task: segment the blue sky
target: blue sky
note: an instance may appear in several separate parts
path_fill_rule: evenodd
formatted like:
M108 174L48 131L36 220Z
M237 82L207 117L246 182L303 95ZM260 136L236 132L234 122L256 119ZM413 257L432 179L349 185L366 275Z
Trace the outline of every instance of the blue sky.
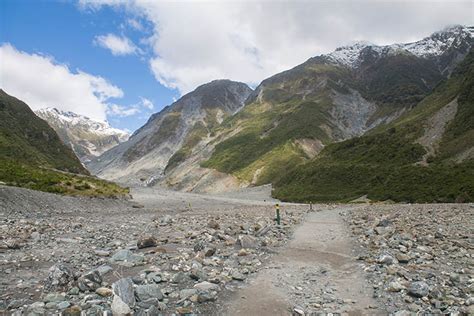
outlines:
M173 102L173 98L179 97L180 93L175 89L166 88L155 79L148 65L146 46L142 46L142 56L133 55L117 56L112 55L110 51L94 43L95 36L112 33L125 36L137 43L149 34L146 29L139 31L127 24L127 16L124 9L105 7L100 10L83 10L79 8L77 3L66 1L48 1L0 0L1 22L0 43L9 43L18 50L28 53L39 53L51 56L59 63L66 64L72 71L79 69L90 74L106 78L109 82L123 90L123 97L110 100L126 107L139 103L143 97L149 100L154 104L153 109L143 108L138 114L122 117L115 115L108 115L108 121L112 126L133 131L143 125L152 113L156 112ZM145 26L147 21L140 21Z
M337 47L363 40L378 44L389 44L415 41L453 24L473 25L473 2L469 0L410 1L394 0L383 1L367 0L310 1L296 0L269 1L265 0L231 1L184 0L180 1L119 0L0 0L0 88L26 102L34 109L45 107L55 107L109 122L115 127L134 131L146 122L149 116L200 85L216 79L229 79L244 82L254 87L267 77L295 66L314 56L332 51Z

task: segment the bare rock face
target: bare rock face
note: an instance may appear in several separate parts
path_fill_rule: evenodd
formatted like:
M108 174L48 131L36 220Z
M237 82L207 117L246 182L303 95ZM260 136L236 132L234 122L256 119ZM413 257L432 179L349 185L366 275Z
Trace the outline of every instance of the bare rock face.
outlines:
M128 141L113 148L88 164L88 168L95 174L107 179L132 184L152 184L159 180L168 164L171 157L186 143L188 135L205 138L211 127L221 122L224 118L237 112L243 107L245 101L252 91L246 84L227 80L216 80L198 87L158 113L152 115L147 123L133 134Z
M49 270L48 276L44 282L44 290L47 292L58 291L62 291L69 288L74 282L74 274L71 268L64 264L57 264L52 266Z

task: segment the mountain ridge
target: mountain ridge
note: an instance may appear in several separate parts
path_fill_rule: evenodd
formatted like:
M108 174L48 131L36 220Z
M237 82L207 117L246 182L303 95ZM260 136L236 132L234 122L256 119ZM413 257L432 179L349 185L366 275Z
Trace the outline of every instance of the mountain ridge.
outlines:
M62 111L55 108L43 108L35 111L35 114L47 121L50 126L55 130L63 142L72 148L83 163L87 163L95 157L99 155L122 142L126 141L129 137L128 133L119 129L113 128L106 122L97 121L70 111Z

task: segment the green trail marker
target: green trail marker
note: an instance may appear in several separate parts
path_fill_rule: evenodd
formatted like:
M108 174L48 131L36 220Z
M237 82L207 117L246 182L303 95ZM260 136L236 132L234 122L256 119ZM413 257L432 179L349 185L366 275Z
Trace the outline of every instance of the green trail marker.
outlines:
M282 224L281 223L280 210L278 202L275 206L276 210L276 217L275 219L278 225Z

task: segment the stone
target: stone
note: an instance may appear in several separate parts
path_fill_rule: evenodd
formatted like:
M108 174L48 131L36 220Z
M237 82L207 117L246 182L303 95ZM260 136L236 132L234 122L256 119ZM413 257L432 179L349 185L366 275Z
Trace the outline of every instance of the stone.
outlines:
M59 302L57 305L57 308L61 310L65 309L69 307L70 307L71 304L67 301L61 301L63 302Z
M237 271L234 271L231 275L232 279L239 281L243 281L245 280L245 276L241 273Z
M181 315L185 315L192 314L192 308L188 307L177 307L176 310L177 313Z
M137 297L139 301L145 301L152 298L157 298L155 299L162 300L163 298L163 294L162 294L160 286L155 284L149 284L145 285L141 285L136 287L135 292Z
M107 274L112 271L113 271L113 268L111 266L107 265L103 265L101 266L96 269L100 274L102 276L106 275Z
M95 293L103 297L108 297L113 295L113 291L111 289L104 287L100 287L95 290Z
M97 249L93 251L95 252L94 253L99 256L106 257L110 255L110 251L107 250Z
M63 311L62 310L62 315L65 316L80 316L81 314L82 310L80 306L75 305L68 308Z
M144 256L142 255L132 253L130 250L126 249L122 249L115 253L110 260L112 263L116 263L122 265L134 265L141 264L144 260Z
M198 303L202 303L211 301L215 301L216 299L216 294L209 292L199 292L197 296L197 301Z
M158 242L156 238L152 236L149 236L141 238L137 241L137 245L138 249L141 249L151 247L156 247L158 244Z
M151 282L155 283L159 283L163 281L163 279L161 273L157 272L152 272L148 274L147 273L146 279Z
M43 301L47 303L50 302L58 303L59 302L64 301L65 297L65 295L61 293L51 293L47 294L43 300Z
M390 255L388 254L381 254L377 260L377 261L379 264L390 265L396 263L396 259Z
M208 257L210 257L214 255L216 251L216 248L214 247L207 247L209 248L205 248L204 253L205 251L205 256Z
M219 289L219 286L216 284L211 283L206 281L202 282L201 282L194 285L194 288L201 291L206 291L215 290Z
M96 270L92 270L81 276L77 281L77 285L81 291L85 292L86 291L94 291L100 287L102 283L102 277L100 273Z
M397 258L398 262L403 263L408 263L410 260L411 259L410 256L407 255L402 253L398 253L396 256L396 260Z
M111 307L113 315L116 316L124 316L131 315L132 311L131 309L118 295L114 295Z
M133 283L131 279L132 278L123 278L113 283L112 288L114 295L119 297L126 305L132 307L134 306L136 302L134 292Z
M410 286L408 289L408 294L414 297L420 298L428 295L429 293L429 287L427 283L422 281L418 281L410 284Z
M197 289L182 289L179 293L179 297L181 300L186 299L196 294L197 293Z
M193 249L196 253L197 252L201 251L205 249L205 243L202 241L200 240L198 241L194 244Z
M254 249L258 248L258 244L256 239L248 235L240 235L239 238L239 242L241 247L244 248L250 248Z
M182 272L179 272L177 273L172 277L171 282L174 283L180 283L184 282L185 278L186 278L186 274Z
M392 281L391 283L390 281L388 288L386 289L390 292L399 292L404 289L405 289L405 285L404 287L400 282L396 281Z
M202 269L198 268L192 268L189 275L191 279L198 281L199 280L207 280L208 276L207 275Z
M67 290L74 281L74 274L71 268L64 264L54 264L48 271L48 275L44 282L44 290L48 292L51 291L63 291Z
M164 215L162 219L161 217L160 224L164 225L168 225L172 223L173 221L171 216L169 215L165 215L165 217Z
M218 230L220 227L219 223L215 220L210 220L208 223L208 227L213 229Z

